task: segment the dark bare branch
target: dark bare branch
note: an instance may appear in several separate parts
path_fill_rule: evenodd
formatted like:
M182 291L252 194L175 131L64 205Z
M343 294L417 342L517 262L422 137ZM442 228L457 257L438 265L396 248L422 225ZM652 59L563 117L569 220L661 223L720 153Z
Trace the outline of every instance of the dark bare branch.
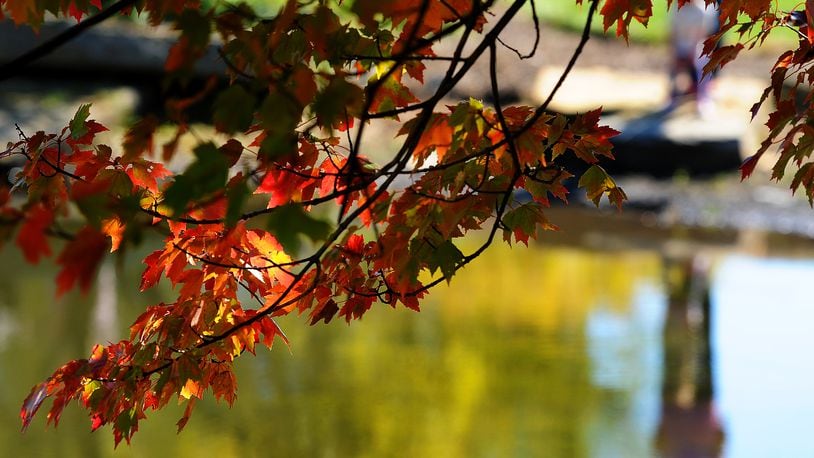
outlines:
M79 23L8 62L0 65L0 82L20 74L24 68L51 53L75 38L92 27L101 23L122 11L137 4L137 0L121 0L109 6L97 14Z

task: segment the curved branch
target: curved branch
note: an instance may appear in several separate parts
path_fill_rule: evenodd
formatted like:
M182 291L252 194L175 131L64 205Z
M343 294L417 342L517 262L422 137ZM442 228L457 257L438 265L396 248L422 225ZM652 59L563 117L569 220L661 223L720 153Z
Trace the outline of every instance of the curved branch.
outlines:
M502 140L483 150L484 153L494 151L506 145L524 133L533 126L536 121L545 113L549 105L569 74L575 65L590 37L591 24L595 13L597 9L599 0L592 0L580 40L563 72L552 90L542 104L537 107L532 115L525 123L525 124Z
M599 0L592 0L580 40L572 55L572 56L555 85L552 89L549 95L537 110L531 120L526 124L530 127L546 109L572 70L581 54L590 37L592 21L598 6ZM528 128L524 125L524 130Z
M521 61L522 60L529 59L535 55L539 46L540 40L540 30L539 15L536 8L536 1L532 0L530 3L532 14L533 23L535 31L535 39L531 49L527 54L522 54L518 49L511 46L506 43L499 37L497 39L498 42L506 48L515 53Z

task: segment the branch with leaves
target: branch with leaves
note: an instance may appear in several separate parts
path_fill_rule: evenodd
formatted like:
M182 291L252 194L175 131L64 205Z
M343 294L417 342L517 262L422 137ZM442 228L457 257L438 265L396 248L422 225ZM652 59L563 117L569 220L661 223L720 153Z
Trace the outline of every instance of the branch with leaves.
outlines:
M131 125L120 148L97 143L96 136L107 129L91 118L90 106L84 104L61 133L22 133L1 155L22 157L24 164L12 188L0 191L3 234L14 240L30 263L52 256L51 234L70 235L58 256L57 295L79 288L88 291L101 260L143 240L144 231L154 231L164 239L144 261L141 290L169 281L177 295L172 302L149 305L133 324L127 340L94 347L89 358L70 361L32 389L20 412L25 429L46 399L53 399L47 420L56 425L65 406L73 400L88 410L93 430L110 423L117 444L132 437L145 415L177 398L188 403L179 431L206 390L231 405L237 393L232 361L261 344L270 347L277 338L289 342L273 319L292 313L307 314L309 323L359 319L376 303L419 310L420 299L434 286L447 281L501 237L506 243L527 243L542 231L557 229L544 214L552 198L567 201L566 180L574 178L596 205L604 198L619 207L627 196L598 164L600 157L613 158L611 139L617 132L600 124L600 109L571 117L549 112L547 107L582 53L596 12L625 38L632 19L646 24L650 3L590 0L581 39L556 86L540 106L503 106L498 58L504 32L530 0L515 0L498 8L489 0L423 0L289 1L272 17L260 17L248 5L225 3L206 8L185 0L103 3L0 0L0 7L19 24L40 25L46 12L75 17L80 23L61 36L2 68L0 79L91 26L133 7L154 25L170 23L179 34L165 61L167 82L183 82L216 38L230 84L224 88L208 85L201 94L167 103L175 134L160 146L156 134L162 123L156 116L146 117ZM176 154L182 137L193 134L184 112L208 95L214 95L211 124L227 141L198 140L187 168L173 172L163 165ZM474 99L441 105L479 59L488 59L492 107ZM364 133L394 119L401 123L396 139L400 143L379 166L369 158L388 154ZM407 83L423 84L426 65L447 65L432 94L420 100ZM486 241L467 255L457 241L477 229L487 231ZM536 36L528 54L509 48L511 58L524 59L539 51L539 26L532 2ZM442 40L456 40L452 56L437 56L432 47ZM588 166L577 178L565 165L565 156L574 156ZM782 61L804 66L809 55L799 50ZM752 3L746 2L721 16L727 21ZM532 196L526 203L513 198L522 189ZM729 51L722 47L713 57L721 63ZM774 12L750 15L755 24Z

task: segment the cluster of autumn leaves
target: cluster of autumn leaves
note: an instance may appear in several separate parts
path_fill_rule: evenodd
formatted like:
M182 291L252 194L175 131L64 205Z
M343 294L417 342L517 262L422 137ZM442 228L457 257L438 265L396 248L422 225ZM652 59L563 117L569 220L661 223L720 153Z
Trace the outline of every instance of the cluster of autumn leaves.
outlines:
M555 228L544 215L551 197L567 200L566 180L574 178L596 204L605 196L619 207L626 195L597 163L601 156L612 158L610 138L618 133L600 124L600 110L571 117L549 113L544 107L502 107L492 60L493 107L472 99L447 106L438 104L478 58L494 52L500 32L522 10L524 0L493 10L492 1L358 0L348 6L338 2L288 2L274 17L258 17L247 4L202 7L197 2L148 0L129 4L156 24L168 21L180 32L165 64L169 80L184 81L216 36L228 73L228 85L209 84L198 94L168 101L167 115L176 135L159 147L155 134L161 122L150 116L130 126L120 149L96 143L95 136L107 129L90 118L90 106L82 106L60 134L25 133L2 154L21 158L25 167L0 197L3 234L14 239L30 263L52 256L52 238L63 238L56 294L91 287L96 269L108 252L122 252L150 230L164 235L163 245L144 259L142 291L165 280L177 295L173 302L152 305L132 324L129 339L94 348L90 357L69 362L31 390L20 413L25 428L46 399L54 399L46 418L56 424L64 407L74 399L87 409L94 429L111 423L116 443L132 438L145 414L177 398L188 403L179 430L206 391L231 404L237 393L232 361L246 351L285 338L273 318L294 312L307 315L311 325L339 316L348 321L359 318L377 302L419 310L419 300L430 287L448 280L500 236L506 241L526 243L540 231ZM180 172L165 168L189 128L183 110L207 98L213 99L212 126L230 138L220 144L203 140L192 150L192 163ZM103 3L73 0L9 2L0 0L0 7L19 24L38 24L46 11L81 18L102 8ZM400 147L386 164L374 165L363 154L371 148L362 132L378 119L401 119ZM646 23L650 2L604 1L605 27L615 23L623 36L632 18ZM450 63L434 95L420 101L404 80L421 83L428 58ZM481 228L488 232L487 242L469 254L463 253L454 240ZM454 56L436 56L431 45L446 36L459 42ZM563 156L576 157L584 166L571 171L562 164ZM799 50L786 65L804 65L808 55ZM520 189L532 197L523 203L513 197Z

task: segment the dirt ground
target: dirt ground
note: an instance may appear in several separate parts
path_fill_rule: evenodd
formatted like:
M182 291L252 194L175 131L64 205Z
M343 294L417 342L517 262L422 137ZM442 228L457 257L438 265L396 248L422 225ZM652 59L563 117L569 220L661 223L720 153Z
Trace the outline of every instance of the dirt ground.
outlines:
M498 56L500 85L503 91L524 101L535 101L533 84L539 71L545 68L561 68L566 65L579 41L579 34L562 30L547 24L540 24L540 41L536 54L528 59L519 59L517 55L506 47L500 47ZM612 71L650 75L667 75L670 61L670 48L665 45L650 45L638 43L627 44L622 38L592 36L579 58L575 70L597 68L606 68ZM769 71L780 51L759 49L751 52L745 52L723 69L720 76L729 76L768 79ZM457 98L472 96L483 99L489 93L488 60L482 57L468 76L460 82L453 95ZM501 37L506 43L524 53L531 50L535 34L534 26L530 19L513 21ZM435 47L438 55L451 55L454 49L454 43L450 40ZM430 84L443 66L430 67L429 75Z

